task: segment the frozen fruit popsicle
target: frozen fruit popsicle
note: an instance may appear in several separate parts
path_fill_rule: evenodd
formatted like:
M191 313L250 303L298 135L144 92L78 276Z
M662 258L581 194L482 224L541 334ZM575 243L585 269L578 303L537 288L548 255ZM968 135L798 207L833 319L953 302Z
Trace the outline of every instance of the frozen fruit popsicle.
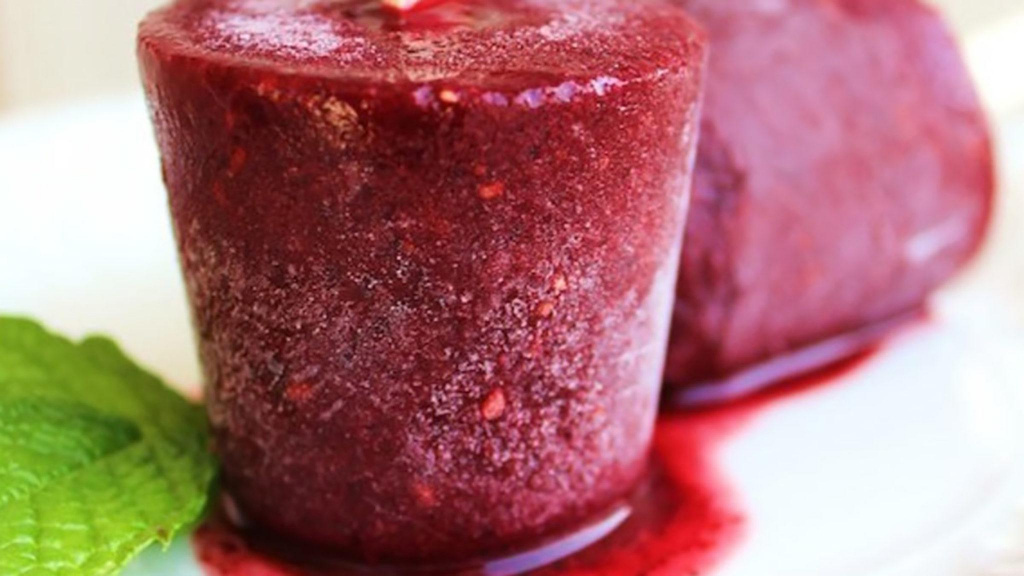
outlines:
M689 187L705 56L704 35L675 7L622 0L434 0L400 13L369 0L182 0L149 16L140 28L139 52L207 385L210 416L223 466L224 483L248 524L365 563L446 563L506 554L568 532L609 510L643 475L656 413Z
M682 265L666 379L686 400L701 401L748 390L857 352L883 335L894 319L922 306L929 294L956 272L977 249L987 225L993 197L993 166L989 135L979 102L949 30L935 12L914 0L788 0L753 3L746 0L676 0L707 29L712 46L693 204Z

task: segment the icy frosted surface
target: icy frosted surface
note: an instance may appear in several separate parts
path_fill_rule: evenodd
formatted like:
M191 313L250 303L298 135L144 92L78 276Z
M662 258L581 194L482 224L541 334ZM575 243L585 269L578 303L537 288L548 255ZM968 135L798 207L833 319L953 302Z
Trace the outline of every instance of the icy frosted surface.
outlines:
M687 49L697 32L687 18L674 8L617 0L465 0L435 1L400 15L385 11L377 0L203 0L179 3L151 16L143 26L144 36L164 42L166 48L186 54L227 60L235 64L289 66L309 74L417 82L457 79L474 84L505 84L540 78L586 80L607 76L626 80L690 66Z

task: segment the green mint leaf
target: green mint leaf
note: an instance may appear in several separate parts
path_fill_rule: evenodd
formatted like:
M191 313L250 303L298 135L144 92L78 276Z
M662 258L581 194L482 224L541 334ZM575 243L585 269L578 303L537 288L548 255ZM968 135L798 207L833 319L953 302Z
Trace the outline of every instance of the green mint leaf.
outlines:
M0 317L0 575L35 576L63 575L98 576L116 573L138 552L156 542L169 543L175 533L201 516L215 471L215 462L207 447L207 432L202 411L126 358L110 340L94 337L78 345L51 333L32 321Z
M122 449L140 440L140 432L130 422L103 414L83 405L34 400L18 400L10 402L0 401L0 452L4 457L0 462L0 509L17 499L24 498L62 476Z

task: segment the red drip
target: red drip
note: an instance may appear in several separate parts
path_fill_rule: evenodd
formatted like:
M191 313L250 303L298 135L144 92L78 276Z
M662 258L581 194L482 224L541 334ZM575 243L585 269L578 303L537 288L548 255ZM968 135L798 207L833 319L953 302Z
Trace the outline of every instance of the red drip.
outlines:
M698 409L662 415L658 425L654 448L654 465L650 477L629 502L633 514L615 532L597 544L569 558L546 568L530 572L531 576L634 576L708 575L739 543L745 531L746 519L728 483L716 466L716 454L721 445L762 410L791 397L811 392L829 383L834 383L863 364L871 355L866 352L807 377L790 381L764 390L737 403L717 408ZM286 563L268 554L237 531L220 515L207 522L196 534L194 544L197 556L209 576L388 576L402 572L351 568L326 570ZM446 574L494 576L494 563L476 569L456 571Z

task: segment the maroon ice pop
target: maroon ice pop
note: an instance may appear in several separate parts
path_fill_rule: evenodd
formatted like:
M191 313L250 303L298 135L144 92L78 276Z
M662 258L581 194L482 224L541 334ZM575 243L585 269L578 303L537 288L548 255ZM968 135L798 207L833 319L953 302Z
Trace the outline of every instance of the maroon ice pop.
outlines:
M163 161L173 220L208 389L209 409L226 486L248 523L291 539L322 546L359 562L455 562L518 551L603 514L632 489L645 468L656 412L692 166L705 51L703 34L676 7L623 0L437 0L402 14L388 13L372 0L182 0L147 17L140 30L140 59Z
M988 222L993 196L993 161L985 118L952 36L939 16L916 0L676 0L707 30L712 46L692 208L681 271L666 380L688 400L702 401L744 391L857 352L886 332L893 320L921 307L930 293L956 272L977 249Z

